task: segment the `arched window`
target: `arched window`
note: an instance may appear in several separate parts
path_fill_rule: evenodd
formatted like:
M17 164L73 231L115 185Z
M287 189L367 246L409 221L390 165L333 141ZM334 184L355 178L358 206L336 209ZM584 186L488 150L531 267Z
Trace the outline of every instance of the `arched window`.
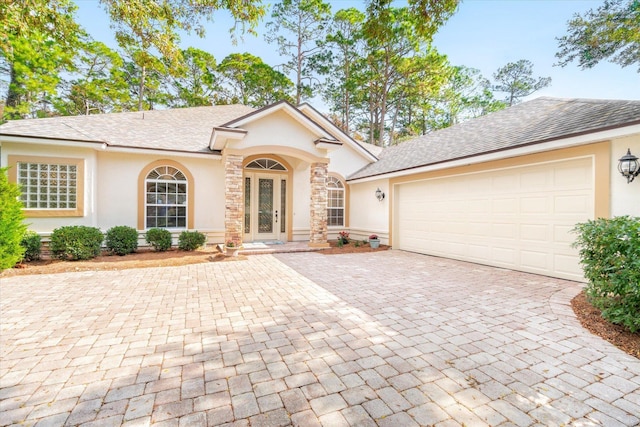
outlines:
M328 204L327 217L327 226L344 226L345 222L345 188L343 182L339 179L337 177L329 176L326 183L327 189L327 200Z
M246 169L269 170L276 171L287 171L286 167L279 162L278 161L266 158L261 158L252 161L245 166Z
M187 212L188 206L187 199L188 183L184 173L172 166L158 166L149 172L145 180L145 228L152 228L156 227L165 228L187 228Z

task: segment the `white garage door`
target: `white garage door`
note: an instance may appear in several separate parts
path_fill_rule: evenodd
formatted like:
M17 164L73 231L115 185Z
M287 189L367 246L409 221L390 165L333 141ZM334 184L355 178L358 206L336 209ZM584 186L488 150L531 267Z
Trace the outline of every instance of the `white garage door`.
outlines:
M576 223L592 219L594 210L594 196L592 162L591 157L427 180L395 185L395 195L397 202L394 217L394 247L404 250L468 261L574 280L583 280L576 249L570 246L575 237L570 231Z

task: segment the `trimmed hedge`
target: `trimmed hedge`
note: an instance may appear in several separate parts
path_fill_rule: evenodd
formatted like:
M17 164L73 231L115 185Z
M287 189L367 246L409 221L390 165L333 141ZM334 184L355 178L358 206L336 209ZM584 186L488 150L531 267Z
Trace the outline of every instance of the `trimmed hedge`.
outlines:
M30 230L26 231L22 238L21 245L24 249L23 261L32 261L39 260L41 255L41 236L35 232Z
M172 244L172 238L171 234L168 230L161 228L152 228L147 231L146 236L146 242L152 246L154 250L159 252L166 251L170 249Z
M183 231L179 236L178 246L180 250L192 251L204 245L206 240L206 236L204 234L197 231Z
M138 245L138 233L136 229L128 226L116 226L109 229L106 234L106 246L111 252L121 256L136 252Z
M105 237L98 228L85 226L64 226L54 230L51 236L51 241L50 246L52 257L61 259L80 260L90 259L100 255L101 245Z
M625 216L608 219L598 219L579 224L572 230L578 235L573 247L578 247L585 278L589 281L585 290L590 302L602 311L602 317L614 324L621 324L633 332L640 330L640 218Z

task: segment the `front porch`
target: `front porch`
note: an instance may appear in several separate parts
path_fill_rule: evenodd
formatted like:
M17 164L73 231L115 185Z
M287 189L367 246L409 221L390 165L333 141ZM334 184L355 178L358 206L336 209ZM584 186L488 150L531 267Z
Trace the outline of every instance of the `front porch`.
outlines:
M268 243L278 241L295 243L298 247L303 244L308 248L328 248L327 207L327 191L328 159L312 158L308 155L302 156L263 154L246 156L241 153L224 153L225 175L225 244L233 241L234 246L246 246L252 242L254 250L265 250L269 253L278 252ZM309 227L304 243L293 237L294 219L298 229ZM298 163L295 174L292 162Z

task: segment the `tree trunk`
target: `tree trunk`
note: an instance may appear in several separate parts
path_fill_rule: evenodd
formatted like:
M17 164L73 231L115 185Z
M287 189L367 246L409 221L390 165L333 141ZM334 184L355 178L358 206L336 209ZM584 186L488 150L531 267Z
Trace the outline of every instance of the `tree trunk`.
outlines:
M143 111L143 105L144 93L146 74L146 66L142 65L140 75L139 94L138 107L138 111Z
M20 94L16 90L18 85L17 80L17 73L16 73L12 63L9 64L10 72L10 80L6 99L5 104L5 118L13 120L18 119L22 119L21 115L15 111L10 113L6 113L6 107L16 110L19 106L20 102Z

